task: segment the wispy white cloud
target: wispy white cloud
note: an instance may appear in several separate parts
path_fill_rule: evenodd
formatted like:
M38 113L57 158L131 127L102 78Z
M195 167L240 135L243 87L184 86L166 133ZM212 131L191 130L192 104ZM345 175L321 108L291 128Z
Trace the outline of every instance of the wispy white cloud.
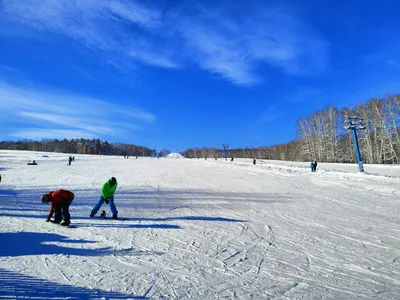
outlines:
M66 137L64 133L71 137L123 137L143 129L143 127L152 123L155 121L155 116L150 113L125 104L122 106L117 104L115 100L111 101L97 99L69 93L58 91L35 90L28 88L17 87L6 83L0 82L0 113L3 115L3 119L8 119L15 123L23 123L26 128L17 130L9 135L21 137L25 134L24 138L32 138L34 136L50 134L46 138L52 138L58 134L57 138L62 138Z
M39 140L46 139L65 139L86 138L88 139L97 138L98 136L89 132L76 130L70 130L48 129L27 129L23 130L17 130L9 135L11 136L23 139Z
M266 64L281 69L288 74L310 74L323 71L328 67L327 52L328 43L311 28L291 13L280 8L264 6L251 6L246 4L235 6L218 7L211 13L205 8L200 9L204 14L189 18L182 22L181 29L194 56L201 67L219 74L237 84L250 84L255 83L261 79L262 75L257 72L257 67L261 64Z
M64 1L42 0L7 1L2 11L12 27L12 22L20 22L37 29L65 35L88 48L97 50L107 57L110 63L123 67L131 64L126 61L139 62L153 66L165 68L182 68L193 63L203 69L218 75L235 84L248 85L261 81L266 75L258 71L263 64L277 68L288 74L311 74L325 70L328 65L328 43L323 37L299 18L295 11L267 4L255 4L251 1L235 2L234 6L228 1L199 1L195 0L179 2L176 6L156 4L148 1L108 0L72 0ZM116 57L125 57L125 63L117 62Z
M176 67L175 63L170 62L167 56L163 57L152 47L145 46L149 43L145 37L138 39L139 35L124 29L128 27L135 27L135 30L150 30L160 25L159 13L155 10L151 10L142 5L128 1L110 0L87 0L83 1L77 0L60 1L46 0L27 0L22 2L9 1L3 5L4 16L15 22L20 22L38 29L65 35L79 42L86 47L99 50L108 55L108 59L113 59L117 53L127 56L134 56L136 60L162 67Z
M110 135L115 134L118 130L104 126L95 126L89 125L81 121L80 118L74 117L67 117L57 114L53 114L33 112L27 112L23 111L18 113L18 115L24 118L30 118L51 123L58 125L75 128L79 128L92 133Z

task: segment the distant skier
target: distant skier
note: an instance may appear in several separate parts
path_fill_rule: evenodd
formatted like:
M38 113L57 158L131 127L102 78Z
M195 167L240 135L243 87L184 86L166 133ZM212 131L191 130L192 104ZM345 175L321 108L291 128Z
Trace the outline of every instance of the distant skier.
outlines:
M317 168L317 163L315 160L314 165L314 172L316 172Z
M315 172L315 166L314 162L311 162L310 164L311 172Z
M116 179L117 178L113 177L112 178L103 184L100 198L98 202L94 207L91 212L90 217L94 217L94 216L98 211L104 202L109 205L112 212L112 219L117 219L117 216L118 212L114 203L114 194L118 184Z
M254 157L253 161L253 165L256 165L256 159Z
M74 198L74 194L67 190L60 189L58 190L49 192L49 193L42 195L41 200L42 203L50 203L50 208L46 222L50 222L62 225L63 226L70 226L70 217L69 208ZM51 218L55 212L55 219L51 221L51 219ZM61 223L62 219L64 221Z
M71 165L72 159L72 157L70 155L68 162L69 160L69 165Z

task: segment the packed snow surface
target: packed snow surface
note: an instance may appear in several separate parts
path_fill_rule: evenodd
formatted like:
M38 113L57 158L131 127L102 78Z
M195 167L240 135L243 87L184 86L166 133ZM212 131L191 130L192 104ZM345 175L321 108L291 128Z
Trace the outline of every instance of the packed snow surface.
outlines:
M358 174L356 165L319 163L317 173L310 173L309 163L300 163L258 160L254 166L251 159L224 160L140 158L128 161L122 157L75 155L75 161L68 167L68 154L12 151L0 151L0 242L0 298L57 299L400 299L400 166L365 165L366 174ZM45 222L49 206L39 201L41 194L60 188L71 190L76 196L71 207L73 229ZM101 187L113 175L119 180L115 200L121 220L110 220L110 208L105 206L108 218L89 218L90 211L99 198ZM26 164L36 159L36 167Z

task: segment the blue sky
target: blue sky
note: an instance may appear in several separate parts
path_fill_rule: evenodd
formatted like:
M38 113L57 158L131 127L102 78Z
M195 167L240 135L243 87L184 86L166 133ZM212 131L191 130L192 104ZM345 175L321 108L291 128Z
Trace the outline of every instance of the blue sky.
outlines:
M372 98L400 92L400 2L394 0L348 1L315 0L311 1L168 0L152 1L107 0L2 0L0 6L0 140L95 137L113 142L133 143L160 150L164 148L181 151L194 146L220 147L226 142L231 148L265 146L292 141L296 137L296 120L331 104L339 107L352 106Z

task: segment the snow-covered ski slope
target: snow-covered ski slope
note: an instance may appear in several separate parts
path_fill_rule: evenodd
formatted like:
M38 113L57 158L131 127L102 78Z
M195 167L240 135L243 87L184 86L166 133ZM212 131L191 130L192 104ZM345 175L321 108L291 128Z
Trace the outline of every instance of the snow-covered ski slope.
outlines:
M311 173L308 164L259 160L254 166L251 159L219 160L207 159L157 159L75 155L75 160L69 167L67 154L12 151L0 151L0 172L2 179L0 186L0 298L59 299L400 299L400 166L365 165L367 174L358 174L356 165L320 164L316 173ZM72 222L77 228L67 228L45 222L48 206L39 200L41 194L59 188L69 189L77 195L71 207ZM115 200L121 220L89 218L90 210L98 199L101 185L113 175L119 182ZM39 163L36 167L26 165L34 159ZM110 214L109 207L102 207Z

